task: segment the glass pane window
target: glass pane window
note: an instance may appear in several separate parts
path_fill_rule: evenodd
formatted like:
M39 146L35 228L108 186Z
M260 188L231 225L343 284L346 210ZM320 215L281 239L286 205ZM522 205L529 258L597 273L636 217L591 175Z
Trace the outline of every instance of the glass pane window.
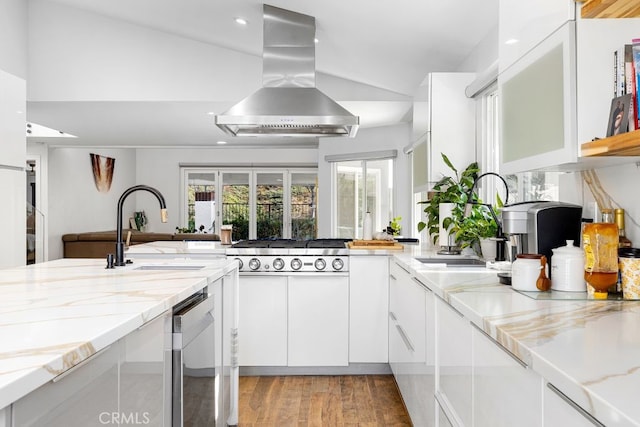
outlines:
M375 232L385 230L393 216L393 159L383 159L383 160L353 161L337 162L334 167L334 176L336 205L335 235L340 238L362 238L362 227L364 215L368 210L371 214L372 220L372 227Z
M291 181L290 188L291 194L290 198L291 202L291 238L299 240L311 239L317 237L317 220L316 216L317 208L316 204L318 188L316 173L291 173Z
M215 233L216 195L216 172L205 172L193 171L188 173L187 178L187 228L192 231L194 230L203 233Z
M283 237L283 225L284 221L283 202L284 190L283 177L283 173L256 173L256 215L257 239L272 238L279 238Z
M226 225L232 225L232 240L237 241L249 238L250 204L250 189L249 185L250 175L248 172L222 172L222 223Z

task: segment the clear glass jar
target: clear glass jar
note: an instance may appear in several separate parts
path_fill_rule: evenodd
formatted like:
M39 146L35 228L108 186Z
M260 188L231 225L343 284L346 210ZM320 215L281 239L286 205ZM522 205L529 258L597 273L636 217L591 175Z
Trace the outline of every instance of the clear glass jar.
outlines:
M597 299L606 299L608 295L608 289L617 283L618 275L618 226L614 223L586 223L583 227L583 248L585 256L585 264L584 279L594 290L593 296Z

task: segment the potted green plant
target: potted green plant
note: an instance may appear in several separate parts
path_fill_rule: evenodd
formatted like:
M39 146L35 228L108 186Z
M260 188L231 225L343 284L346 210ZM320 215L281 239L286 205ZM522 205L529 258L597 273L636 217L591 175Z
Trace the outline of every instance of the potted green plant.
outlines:
M426 217L426 222L422 221L418 222L418 232L426 229L435 245L439 237L440 229L440 204L451 203L450 215L443 219L442 224L443 229L454 231L462 227L462 224L465 217L465 208L467 201L467 194L471 189L475 179L480 171L477 162L472 162L461 173L456 169L445 154L441 153L442 158L444 162L454 173L450 176L443 176L434 186L429 200L418 202L425 205L424 210ZM460 236L456 236L456 243L462 244L463 235L461 232Z
M461 242L461 247L471 247L482 255L485 259L492 260L496 257L496 243L495 239L498 233L498 224L489 209L493 209L497 218L498 214L493 206L481 205L472 205L471 210L459 224L454 224L452 231L455 235L456 241ZM502 208L502 202L497 195L497 206Z

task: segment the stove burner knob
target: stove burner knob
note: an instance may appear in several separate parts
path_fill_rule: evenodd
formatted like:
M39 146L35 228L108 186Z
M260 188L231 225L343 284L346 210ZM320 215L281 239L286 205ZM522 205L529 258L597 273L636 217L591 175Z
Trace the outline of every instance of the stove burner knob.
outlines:
M285 263L283 259L281 258L275 258L273 262L273 266L275 270L282 270L284 267Z
M239 270L242 270L243 268L244 263L243 262L241 259L236 257L235 260L237 260L239 264Z
M253 271L255 271L259 269L261 264L258 258L252 258L249 262L249 268Z
M326 266L326 263L324 259L320 258L319 258L315 260L314 265L317 271L318 270L324 270Z
M344 263L342 259L338 258L337 258L332 261L332 265L333 269L337 271L342 270L343 266L344 268Z
M291 268L295 271L299 270L302 266L302 261L298 258L293 258L295 259L291 260Z

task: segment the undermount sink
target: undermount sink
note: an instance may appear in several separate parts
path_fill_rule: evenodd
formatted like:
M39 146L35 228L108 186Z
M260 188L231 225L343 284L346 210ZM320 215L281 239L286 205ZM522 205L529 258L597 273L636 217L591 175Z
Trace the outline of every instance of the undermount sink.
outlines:
M447 266L464 267L485 267L486 263L484 260L475 258L467 258L462 257L458 258L414 258L418 261L424 264L432 265L437 264L443 264Z
M177 270L199 270L205 267L201 265L164 265L160 264L158 265L142 265L134 268L134 270L154 270L158 271Z

